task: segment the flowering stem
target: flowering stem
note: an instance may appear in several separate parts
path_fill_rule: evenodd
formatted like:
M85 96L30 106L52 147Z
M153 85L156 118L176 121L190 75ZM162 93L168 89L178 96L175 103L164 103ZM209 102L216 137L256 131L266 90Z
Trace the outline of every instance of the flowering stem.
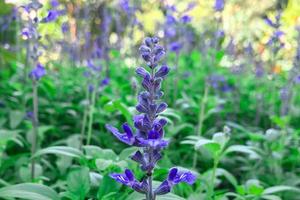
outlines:
M198 117L198 123L199 121L197 128L197 136L201 136L202 134L202 130L204 118L205 110L208 94L208 92L209 88L207 83L205 83L204 95L203 96L200 107L200 111ZM197 163L197 155L198 155L196 151L194 152L193 163L193 168L195 168Z
M90 102L89 117L88 132L87 139L87 143L85 144L89 145L91 140L92 132L93 117L94 113L94 109L96 94L96 90L95 88L92 92L91 100Z
M33 91L33 116L32 120L33 128L33 135L32 140L31 155L33 156L35 154L37 145L38 133L38 88L37 81L35 80L32 81ZM31 177L33 181L35 177L35 162L34 157L31 162Z
M84 141L85 131L86 125L88 114L88 105L86 105L84 110L84 114L83 119L81 130L81 146L82 146L84 142L82 141ZM86 93L86 98L84 99L88 100L89 98L89 91L87 86Z

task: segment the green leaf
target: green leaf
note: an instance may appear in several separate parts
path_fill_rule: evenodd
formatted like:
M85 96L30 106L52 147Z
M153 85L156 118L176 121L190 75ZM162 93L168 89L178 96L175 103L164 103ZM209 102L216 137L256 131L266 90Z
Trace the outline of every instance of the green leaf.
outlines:
M60 200L60 198L58 195L54 190L49 187L40 184L30 183L22 183L24 184L19 184L15 185L7 186L0 189L0 197L3 198L18 198L32 200Z
M111 193L114 192L118 191L121 186L121 184L117 183L117 182L107 175L105 175L102 180L100 184L97 196L99 200L102 200L106 195Z
M222 168L218 168L216 173L218 177L219 176L224 176L234 187L238 187L238 183L235 177L231 173L226 170Z
M139 149L136 147L130 147L125 149L119 154L119 158L120 160L124 160L126 159L131 155Z
M83 146L83 148L88 159L94 159L98 158L105 159L113 160L117 160L118 157L114 151L110 149L103 149L97 146L89 145L87 146Z
M243 153L249 154L250 157L253 158L257 159L260 158L260 154L259 156L251 147L243 145L233 145L229 147L224 151L224 155L232 152Z
M17 111L11 111L9 112L10 126L11 129L15 129L22 121L23 120L25 115L24 116L24 112L19 111L15 110Z
M7 142L9 141L13 141L20 145L21 146L23 146L22 142L18 139L18 136L20 131L18 130L11 131L9 130L0 130L0 150L3 145L3 149L5 147Z
M269 200L282 200L279 196L273 195L264 195L263 194L262 199Z
M261 186L259 181L255 179L250 179L252 180L248 180L246 183L246 186L248 194L255 195L260 195L264 192L264 188Z
M111 101L107 103L104 107L104 111L105 110L109 112L119 111L126 119L128 123L132 126L133 125L131 113L129 110L129 108L119 100L114 100L116 101Z
M33 155L33 159L34 157L38 157L42 155L49 154L62 155L71 157L76 158L84 158L84 156L80 150L71 147L65 146L53 146L51 147L45 148L38 151Z
M278 185L280 186L275 186L267 188L264 190L263 194L268 195L268 194L272 194L280 192L289 191L300 192L300 189L290 186Z
M220 145L222 149L223 149L227 142L228 142L229 138L227 134L220 132L216 133L213 135L213 136L212 140Z
M77 196L79 200L84 200L90 189L90 182L89 169L86 167L81 167L83 168L78 168L71 171L68 175L67 179L68 191L73 194Z

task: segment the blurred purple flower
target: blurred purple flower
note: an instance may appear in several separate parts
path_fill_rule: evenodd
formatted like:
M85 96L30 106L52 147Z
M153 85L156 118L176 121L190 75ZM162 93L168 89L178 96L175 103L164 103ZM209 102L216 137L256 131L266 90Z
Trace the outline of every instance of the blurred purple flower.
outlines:
M185 24L191 22L192 18L188 15L185 15L181 17L181 22Z
M286 87L284 87L280 89L280 99L283 100L287 100L289 97L289 89Z
M166 16L166 24L168 25L172 25L176 23L176 21L175 17L169 14Z
M51 0L50 3L52 7L58 7L59 5L59 1L57 0Z
M46 71L44 67L44 66L39 63L38 63L34 69L29 73L29 77L34 80L38 81L39 80L44 76L46 75Z
M294 81L296 84L300 84L300 75L297 75L294 79Z
M43 18L42 21L42 22L47 23L55 21L60 15L58 11L56 10L49 10L48 13L47 17Z
M106 78L101 81L101 86L105 86L109 84L110 80L110 79L106 77Z
M183 46L182 44L176 41L177 42L172 42L169 46L170 51L172 51L176 53L180 53L179 52Z
M33 120L34 118L34 113L31 111L27 111L25 117L26 120Z
M260 62L255 62L255 73L256 77L260 78L263 77L264 73L263 63L259 61Z
M220 11L218 12L223 11L225 4L225 0L215 0L214 9L216 11Z
M67 33L68 32L70 27L69 26L68 22L64 22L61 27L61 29L63 33Z

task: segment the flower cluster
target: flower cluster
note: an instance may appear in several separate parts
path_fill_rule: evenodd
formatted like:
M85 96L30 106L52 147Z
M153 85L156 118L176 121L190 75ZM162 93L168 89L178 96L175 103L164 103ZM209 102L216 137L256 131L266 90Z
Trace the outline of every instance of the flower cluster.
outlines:
M272 49L275 54L279 50L284 47L284 43L282 42L281 38L284 34L284 32L280 30L281 22L281 11L278 11L277 15L275 16L275 20L272 21L271 19L266 16L265 15L264 20L268 26L269 24L269 26L274 29L272 34L268 42L267 41L267 45L272 46L273 49Z
M43 65L41 65L38 61L40 54L41 56L41 52L39 49L39 41L41 37L38 31L38 23L39 25L38 12L41 7L42 9L42 4L36 1L33 1L23 6L22 7L27 14L28 18L27 17L27 22L23 28L21 34L23 38L27 40L27 46L28 44L27 53L32 60L35 66L29 73L29 77L34 81L39 81L46 73L46 71ZM34 13L34 15L31 14Z
M192 2L187 5L187 7L181 12L179 12L175 6L167 6L166 8L167 16L166 14L166 19L164 25L164 33L165 35L170 41L168 48L169 50L178 54L183 47L184 42L183 41L179 41L180 34L188 38L187 34L188 32L185 26L187 24L191 22L193 18L187 13L190 11L196 6L196 2Z
M138 95L138 103L135 109L141 114L134 116L135 135L132 128L127 123L123 124L124 133L120 133L118 129L108 124L105 127L117 138L124 143L130 145L140 147L141 149L134 153L130 158L139 164L142 170L146 173L148 180L145 179L140 182L135 179L131 171L127 169L124 174L112 174L111 177L119 182L130 187L136 191L147 195L147 199L153 200L156 195L161 195L170 192L172 186L181 182L185 182L192 184L195 180L195 176L190 172L179 172L177 168L171 169L168 179L162 183L159 187L152 191L152 181L151 177L156 164L162 157L161 150L167 147L168 142L164 137L164 127L167 123L166 119L159 117L159 113L163 112L167 108L167 104L163 102L158 102L163 95L161 88L162 80L165 78L169 71L169 67L165 65L158 67L159 62L165 54L165 49L161 46L160 47L158 38L154 37L150 38L146 38L139 49L140 53L150 70L150 71L142 67L138 67L136 70L137 75L143 78L142 85L145 90Z
M96 59L95 55L97 54L98 48L95 47L95 51L94 51L89 59L87 59L86 64L87 64L87 68L84 73L84 75L87 79L89 83L88 84L88 88L91 93L94 89L99 90L100 90L105 86L109 84L109 78L107 77L103 79L101 79L102 71L102 65Z

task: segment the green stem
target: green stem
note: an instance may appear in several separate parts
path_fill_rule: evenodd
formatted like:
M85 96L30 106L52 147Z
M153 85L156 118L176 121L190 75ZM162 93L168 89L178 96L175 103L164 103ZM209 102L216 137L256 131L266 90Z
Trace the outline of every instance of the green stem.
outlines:
M84 114L83 119L81 130L81 147L82 147L84 143L84 139L86 126L88 114L88 105L86 105L84 110ZM89 91L87 86L86 93L86 98L84 99L89 100Z
M33 127L33 133L31 151L31 152L32 157L35 153L37 148L38 134L38 86L36 81L34 80L32 81L33 89L33 117L32 121ZM33 181L35 177L35 159L33 158L31 162L31 177Z
M219 161L219 158L218 157L214 159L214 163L212 171L211 182L211 196L213 200L214 194L214 187L215 183L216 171Z
M87 143L85 144L89 145L91 140L92 132L92 126L93 122L94 110L96 95L96 89L95 87L92 93L90 106L89 113L89 119L88 128Z
M200 111L198 117L198 123L199 121L197 128L197 136L201 136L202 135L202 131L204 118L205 110L208 94L208 92L209 88L207 83L205 83L205 85L204 94L200 104ZM198 155L196 151L194 152L193 161L193 168L196 168L197 160L197 155Z

